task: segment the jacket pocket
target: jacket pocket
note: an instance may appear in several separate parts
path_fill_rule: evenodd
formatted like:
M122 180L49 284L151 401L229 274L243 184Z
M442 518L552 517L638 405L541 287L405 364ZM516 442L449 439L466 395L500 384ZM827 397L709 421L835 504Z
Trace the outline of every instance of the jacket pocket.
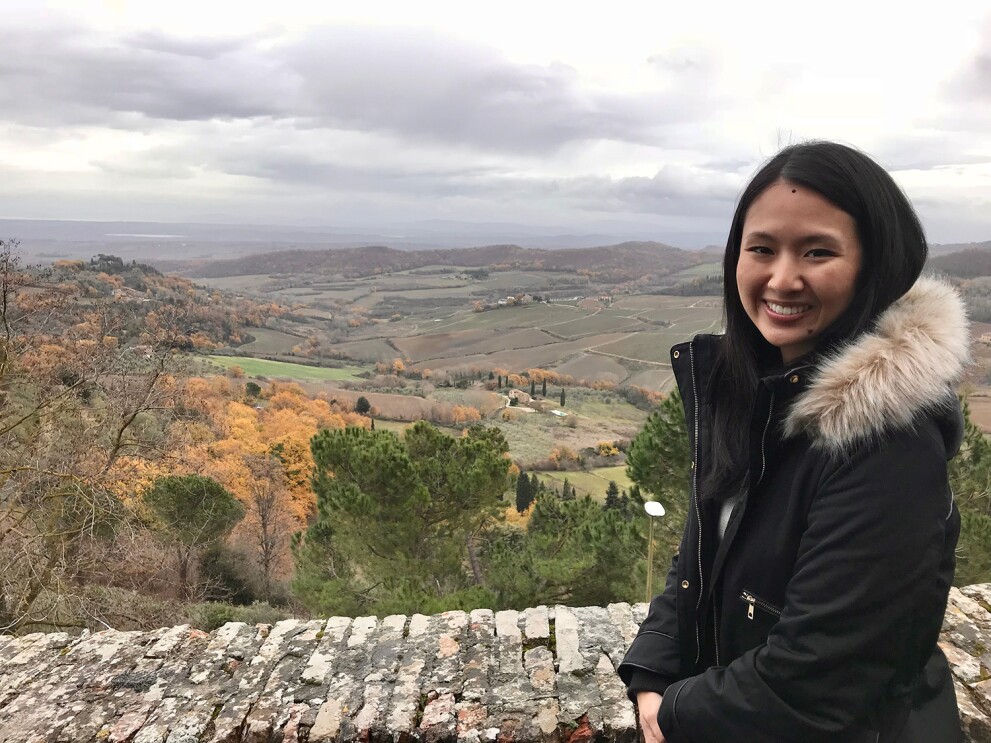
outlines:
M781 608L775 606L763 600L747 590L743 590L739 599L747 605L747 618L752 621L755 617L755 614L758 610L779 619L782 612Z

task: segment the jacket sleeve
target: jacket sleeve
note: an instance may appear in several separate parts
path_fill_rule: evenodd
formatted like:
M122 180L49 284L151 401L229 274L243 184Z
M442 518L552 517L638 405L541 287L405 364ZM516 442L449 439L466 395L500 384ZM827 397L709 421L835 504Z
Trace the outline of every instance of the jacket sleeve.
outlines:
M943 443L931 426L894 434L883 444L826 467L810 508L793 575L787 586L782 614L765 642L724 667L715 667L675 685L666 693L657 719L668 743L739 741L768 743L852 740L842 734L868 729L871 712L876 712L888 686L915 663L914 654L931 652L945 605L945 591L939 591L937 576L946 538L946 520L951 508Z
M664 591L652 599L647 615L618 669L619 676L628 687L631 698L639 691L656 691L663 694L668 685L680 678L680 655L678 639L678 620L676 600L677 591L678 559L677 553L673 558L666 580Z

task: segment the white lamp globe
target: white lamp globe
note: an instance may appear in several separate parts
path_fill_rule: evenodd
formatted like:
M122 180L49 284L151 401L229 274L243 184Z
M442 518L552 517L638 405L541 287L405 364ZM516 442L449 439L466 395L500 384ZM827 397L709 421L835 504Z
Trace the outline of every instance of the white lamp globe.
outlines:
M644 504L645 511L652 517L657 517L664 516L665 510L663 506L660 502L652 501L646 501Z

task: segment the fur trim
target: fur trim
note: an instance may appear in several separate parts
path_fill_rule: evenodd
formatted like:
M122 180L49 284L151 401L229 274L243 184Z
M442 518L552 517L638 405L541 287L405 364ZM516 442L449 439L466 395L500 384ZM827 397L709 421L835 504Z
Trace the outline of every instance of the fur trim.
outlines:
M949 386L960 378L969 359L970 343L969 326L963 301L953 287L937 278L923 277L880 316L875 328L823 360L809 387L796 398L784 422L785 437L808 433L817 447L840 453L854 445L877 439L887 431L910 426L920 412L937 408L946 403Z

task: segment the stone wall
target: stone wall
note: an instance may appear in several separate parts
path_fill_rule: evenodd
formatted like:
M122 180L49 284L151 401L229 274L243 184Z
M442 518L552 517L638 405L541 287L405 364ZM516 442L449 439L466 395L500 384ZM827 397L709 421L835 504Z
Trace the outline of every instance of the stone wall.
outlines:
M0 637L0 741L5 743L80 742L143 743L382 741L464 741L586 743L592 740L632 743L638 736L634 711L614 671L646 611L646 605L613 604L606 608L539 607L521 612L480 610L428 616L284 621L273 626L230 623L209 634L181 626L142 633L109 631L73 637L63 633ZM991 740L991 588L991 584L952 591L942 642L955 673L962 716L971 742Z

